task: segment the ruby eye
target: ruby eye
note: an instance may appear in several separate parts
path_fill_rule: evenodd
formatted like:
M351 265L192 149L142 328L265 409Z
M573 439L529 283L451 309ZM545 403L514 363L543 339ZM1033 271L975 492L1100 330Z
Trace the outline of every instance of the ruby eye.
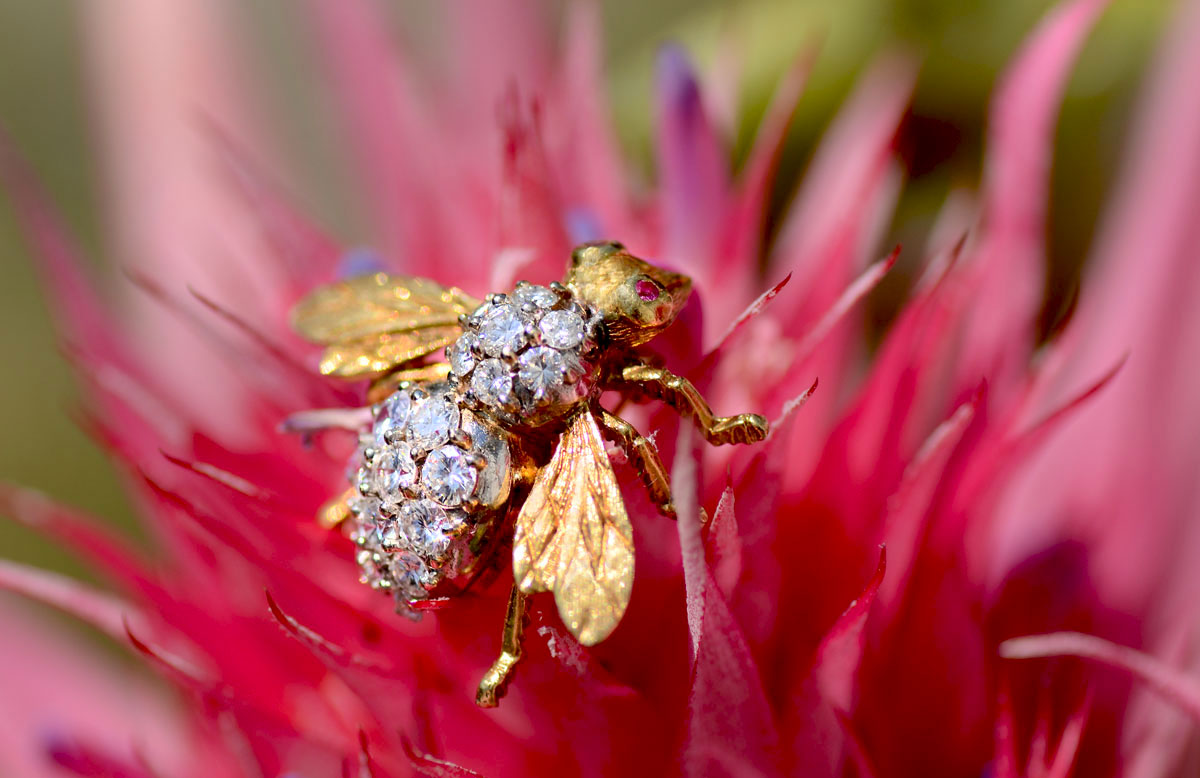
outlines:
M660 290L657 284L652 281L643 279L636 282L635 287L637 293L640 299L647 302L655 301L660 297Z

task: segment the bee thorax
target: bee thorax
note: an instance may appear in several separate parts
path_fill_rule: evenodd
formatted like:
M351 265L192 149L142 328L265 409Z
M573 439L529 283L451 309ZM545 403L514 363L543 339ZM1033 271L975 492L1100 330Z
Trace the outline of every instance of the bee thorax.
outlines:
M552 288L520 282L511 294L495 294L463 321L465 333L446 350L453 381L470 408L510 425L536 426L555 419L592 389L593 358L600 318L594 310L578 301L566 287L556 284Z

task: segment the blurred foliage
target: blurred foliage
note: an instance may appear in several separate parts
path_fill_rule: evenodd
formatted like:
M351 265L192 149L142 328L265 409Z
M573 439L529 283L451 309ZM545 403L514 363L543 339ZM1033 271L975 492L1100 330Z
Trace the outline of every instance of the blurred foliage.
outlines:
M655 52L666 39L684 43L703 68L713 68L726 51L741 59L741 96L730 144L734 162L741 160L777 80L798 54L816 45L821 52L788 140L774 205L784 205L827 123L863 68L883 52L898 48L916 55L923 64L911 112L899 144L908 178L888 240L905 243L905 262L870 310L877 324L888 318L921 252L922 238L950 190L978 184L988 97L999 73L1050 4L1041 0L772 0L720 2L615 0L603 4L614 108L623 142L646 176L651 176L650 135ZM10 211L0 208L0 355L7 373L0 391L0 479L32 486L132 529L131 513L112 467L72 420L80 400L54 342L50 320ZM96 183L98 161L88 138L86 89L74 3L70 0L0 1L0 122L39 173L88 255L103 258L102 198ZM1107 189L1112 180L1140 76L1171 5L1167 0L1116 0L1091 37L1070 85L1059 126L1051 209L1048 326L1075 284ZM274 118L284 153L298 164L291 186L321 219L352 235L358 227L345 155L337 146L336 120L327 98L311 87L318 72L303 28L282 0L256 0L245 4L257 89L264 94L264 112ZM0 555L76 571L63 555L7 523L0 523ZM423 16L397 15L398 31L410 37Z

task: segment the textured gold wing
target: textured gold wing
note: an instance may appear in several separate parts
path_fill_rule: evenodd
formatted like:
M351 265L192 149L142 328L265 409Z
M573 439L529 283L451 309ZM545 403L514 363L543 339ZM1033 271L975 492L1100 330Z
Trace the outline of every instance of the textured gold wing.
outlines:
M326 346L320 365L321 374L350 378L377 376L433 353L451 343L461 334L458 315L471 312L481 304L457 288L447 288L425 278L377 273L357 277L318 288L300 301L291 312L292 325L302 337Z
M564 623L583 645L592 645L606 638L620 621L628 603L633 582L634 554L631 526L595 418L586 408L575 416L561 438L551 461L540 471L517 519L514 538L514 578L521 592L552 591Z

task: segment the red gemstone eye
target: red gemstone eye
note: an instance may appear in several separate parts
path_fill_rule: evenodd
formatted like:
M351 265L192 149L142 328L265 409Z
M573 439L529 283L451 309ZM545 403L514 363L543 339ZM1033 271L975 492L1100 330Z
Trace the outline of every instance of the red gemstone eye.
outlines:
M657 284L652 281L643 279L636 282L635 287L637 293L641 300L649 302L659 299L660 294L660 290Z

